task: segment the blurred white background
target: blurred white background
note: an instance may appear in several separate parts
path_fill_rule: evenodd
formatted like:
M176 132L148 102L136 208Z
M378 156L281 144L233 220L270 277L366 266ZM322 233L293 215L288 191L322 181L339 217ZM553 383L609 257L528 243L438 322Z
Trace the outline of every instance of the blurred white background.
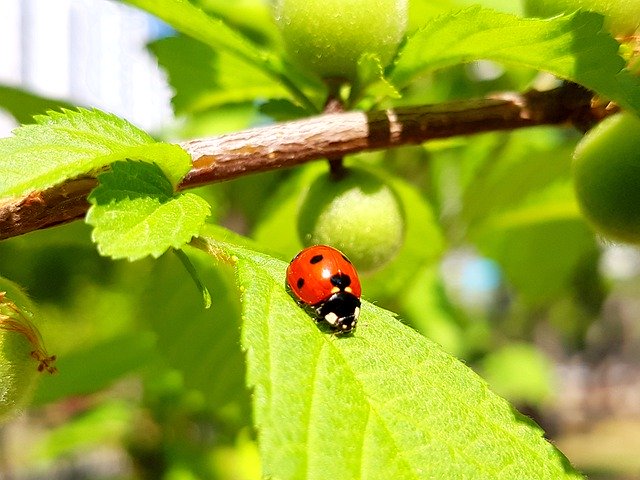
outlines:
M39 95L64 100L80 106L95 107L114 113L125 118L141 128L150 131L159 130L173 119L170 103L171 93L163 73L159 69L154 59L145 49L145 44L152 40L172 33L169 28L149 15L123 4L107 0L0 0L0 84L24 89ZM0 110L0 137L7 136L16 125L12 118Z

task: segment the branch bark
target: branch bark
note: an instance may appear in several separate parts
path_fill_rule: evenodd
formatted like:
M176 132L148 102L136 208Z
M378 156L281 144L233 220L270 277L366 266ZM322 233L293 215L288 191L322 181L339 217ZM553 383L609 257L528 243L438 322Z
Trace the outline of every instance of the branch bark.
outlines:
M365 113L361 112L327 113L314 117L256 128L209 138L187 141L180 144L193 158L193 167L178 187L182 190L215 182L227 180L252 173L291 167L310 161L325 158L337 158L353 153L421 143L433 139L543 125L568 125L585 130L613 111L593 103L593 94L574 84L566 84L553 90L543 92L531 91L521 95L509 93L486 98L415 107L406 107ZM44 191L34 192L23 198L0 201L0 240L68 222L83 217L89 207L86 197L97 184L96 179L84 177L67 181Z

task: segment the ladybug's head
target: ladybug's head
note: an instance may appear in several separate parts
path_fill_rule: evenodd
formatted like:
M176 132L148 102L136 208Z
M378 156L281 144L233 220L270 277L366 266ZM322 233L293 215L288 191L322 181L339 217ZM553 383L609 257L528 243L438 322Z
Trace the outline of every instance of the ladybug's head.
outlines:
M333 331L338 334L346 334L352 332L356 326L360 310L361 303L359 298L348 292L342 291L332 295L325 301L316 307L319 320L327 322Z

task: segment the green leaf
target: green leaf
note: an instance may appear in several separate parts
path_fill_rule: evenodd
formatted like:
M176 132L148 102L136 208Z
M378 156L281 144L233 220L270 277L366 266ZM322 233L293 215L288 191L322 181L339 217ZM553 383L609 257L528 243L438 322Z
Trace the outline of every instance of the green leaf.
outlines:
M229 51L246 62L267 69L271 68L268 54L259 50L254 44L234 30L221 20L211 17L199 8L187 1L181 0L125 0L130 4L145 10L166 22L180 32L211 46Z
M14 131L14 136L0 139L0 197L20 196L35 190L45 189L68 179L84 174L89 174L115 161L127 158L156 162L173 184L177 184L191 166L189 155L176 145L157 143L146 133L114 115L95 110L80 109L76 111L65 110L34 117L37 124L22 126Z
M198 234L210 211L210 205L196 194L174 194L171 185L157 165L143 162L126 161L114 163L111 170L98 176L100 184L89 196L89 200L92 205L85 220L94 227L92 236L101 254L116 259L126 258L130 260L136 260L149 255L157 258L170 248L180 248Z
M425 25L425 23L430 22L433 18L452 10L461 8L459 1L453 0L439 0L435 2L432 0L412 0L408 2L409 12L408 18L409 22L408 31L411 32Z
M482 59L493 60L509 64L529 67L552 73L557 76L583 85L625 106L640 112L640 81L624 69L625 61L618 53L619 44L603 30L603 16L590 12L579 12L550 19L523 18L478 7L472 7L459 12L438 17L409 38L401 52L390 78L391 82L400 88L405 87L416 77L441 68Z
M306 108L310 111L317 111L317 107L309 100L292 79L304 82L312 82L303 73L290 66L283 63L278 55L262 49L221 20L211 17L197 7L184 0L125 0L130 4L141 8L163 20L180 32L216 49L224 50L246 63L255 67L278 81ZM313 87L317 90L323 87L314 84Z
M582 260L596 248L595 240L593 234L583 220L566 215L556 215L553 211L548 218L524 215L524 220L514 215L515 222L509 227L507 222L493 224L496 228L489 223L476 237L476 243L481 252L499 263L511 285L531 303L536 304L553 299L565 292L572 284L576 270ZM544 211L544 206L540 205L537 212ZM528 211L535 215L535 208Z
M281 36L278 28L273 19L273 8L270 2L266 2L263 0L245 0L230 2L227 0L207 0L203 1L193 2L201 6L208 14L224 20L228 24L239 30L246 36L263 44L277 44L282 42Z
M360 57L357 67L357 81L350 98L351 103L355 103L362 98L368 96L377 102L385 98L390 98L397 99L401 97L398 91L384 76L384 69L378 54L366 53Z
M565 203L572 202L576 211L577 207L572 190L563 188L560 196L541 192L559 183L566 185L570 177L571 165L571 153L575 147L574 143L555 127L539 127L505 134L493 133L476 136L467 140L464 150L455 152L448 161L462 170L463 184L463 216L472 229L478 223L482 224L497 213L519 209L527 202L535 207L539 204L538 196L544 196L545 207L550 207L549 202ZM546 208L541 208L538 214L543 215L550 213Z
M464 152L451 159L452 164L460 166L467 178L464 193L463 215L468 227L467 236L481 252L499 263L509 282L526 301L535 304L555 298L571 288L576 268L582 259L595 248L594 238L581 217L570 180L570 153L575 142L568 141L554 129L538 128L506 136L493 134L480 136L470 140Z
M394 315L367 302L363 302L360 326L352 337L340 337L322 332L284 288L285 263L255 252L228 244L211 243L211 249L224 252L235 260L242 296L244 319L242 342L247 352L248 381L254 390L254 416L258 430L264 475L268 477L316 479L337 478L389 478L542 479L581 478L555 448L544 440L541 429L488 389L486 383L465 365L444 352L435 344L404 325Z
M149 45L150 50L155 54L162 67L166 70L175 93L172 101L177 113L191 113L211 109L224 104L246 102L253 102L257 98L269 98L287 95L287 91L271 77L253 66L224 51L214 50L198 41L182 36L163 38Z
M35 319L32 307L32 303L22 289L15 283L0 276L0 425L8 419L16 415L28 403L39 380L43 376L38 371L39 365L34 355L37 351L39 358L47 359L50 355L45 352L37 326L31 321Z
M25 124L31 122L34 115L41 114L49 110L65 108L69 109L74 108L72 104L62 100L43 97L21 89L4 85L0 85L0 108L6 111L13 116L18 123Z

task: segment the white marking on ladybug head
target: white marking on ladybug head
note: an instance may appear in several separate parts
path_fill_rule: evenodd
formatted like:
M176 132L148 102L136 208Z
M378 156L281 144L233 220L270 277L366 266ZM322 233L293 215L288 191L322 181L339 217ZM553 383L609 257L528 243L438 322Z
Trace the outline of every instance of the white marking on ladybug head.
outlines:
M349 286L348 286L343 290L348 293L353 293L353 291L351 287Z
M324 317L325 321L331 325L334 326L337 324L339 317L333 312L328 312Z
M334 287L331 289L331 293L334 294L340 292L340 289L338 287Z

